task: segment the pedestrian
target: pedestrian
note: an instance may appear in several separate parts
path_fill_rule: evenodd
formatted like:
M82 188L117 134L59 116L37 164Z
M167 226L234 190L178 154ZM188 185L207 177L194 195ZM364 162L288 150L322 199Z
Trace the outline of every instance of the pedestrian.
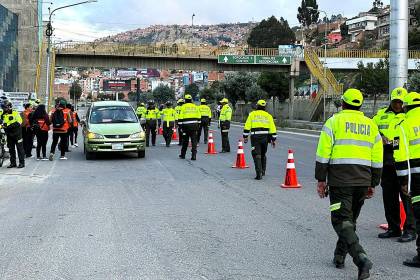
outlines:
M72 120L69 124L68 133L67 131L68 137L66 143L66 152L70 152L69 145L70 147L70 140L72 136L73 132L73 118ZM72 115L71 112L72 104L68 103L66 104L66 108L64 108L63 113L66 114Z
M179 99L177 102L177 106L175 107L176 115L176 121L175 119L176 126L178 130L178 136L179 140L178 145L181 146L182 144L182 131L181 127L178 123L178 120L180 112L182 106L185 102L184 99Z
M393 142L395 135L397 125L405 119L405 115L403 111L403 100L407 93L406 89L402 88L395 88L391 94L391 102L389 106L379 110L373 119L378 126L382 139L384 150L384 164L381 183L383 191L383 199L385 215L388 225L388 230L384 233L379 234L378 237L383 239L386 238L398 237L398 242L409 242L416 239L415 232L415 225L413 212L410 198L401 191L399 179L396 172L395 163L393 155ZM403 204L406 215L406 219L403 228L403 233L401 236L400 203L400 197Z
M379 133L377 125L360 111L363 101L363 94L358 89L349 89L342 95L342 111L333 115L323 126L317 149L316 160L315 177L318 181L317 191L320 198L330 197L330 203L331 219L333 227L338 236L333 262L337 268L344 268L345 260L347 253L353 258L353 262L358 268L358 280L370 278L370 270L373 264L369 259L364 249L359 243L359 239L356 233L356 223L365 200L373 197L375 188L380 181L383 163L383 152L382 139Z
M176 114L175 109L172 108L172 102L168 101L167 103L166 101L166 108L162 110L162 118L163 134L165 141L166 147L170 147L171 142L173 133L173 130L175 126L175 120Z
M30 115L33 113L30 102L26 104L24 104L24 110L21 115L22 121L21 130L22 128L22 133L23 145L25 153L26 158L31 158L32 156L33 140L33 133L31 128L30 119Z
M178 156L182 159L185 159L186 154L188 147L190 139L191 139L192 153L191 160L195 161L197 153L197 135L201 118L200 109L193 103L191 95L187 94L184 98L185 98L185 104L181 107L179 116L178 123L181 127L182 133L183 133L182 140L182 145L181 154Z
M156 139L157 129L158 119L160 119L160 116L159 111L156 107L154 101L150 100L148 103L148 108L147 108L145 116L146 120L146 147L149 147L150 134L151 138L152 146L156 146Z
M267 161L266 154L269 142L273 146L271 147L275 148L276 134L277 133L276 128L272 115L265 111L266 109L266 100L259 100L257 103L257 109L251 112L248 117L245 124L243 134L244 139L244 143L247 143L249 135L251 135L251 145L252 155L254 162L256 174L255 180L261 180L264 175L265 177L266 169L266 165Z
M17 111L12 109L12 103L6 100L3 104L3 123L7 138L7 145L9 149L10 157L10 165L6 168L25 168L25 154L23 145L22 132L21 125L23 121L20 115ZM19 165L17 165L16 160L16 150L17 152L19 161Z
M78 147L77 139L78 137L78 129L80 121L80 119L77 112L74 107L75 106L71 106L71 116L73 123L71 127L71 131L70 138L72 148L74 148Z
M201 115L201 120L198 135L198 144L200 141L202 131L203 133L204 131L204 144L207 144L208 140L208 137L209 127L211 123L212 113L210 108L207 104L206 98L205 100L204 98L200 100L201 103L199 107Z
M222 143L222 149L221 153L230 153L229 133L231 117L232 117L232 110L228 103L229 103L228 99L224 98L219 102L222 104L222 108L221 108L219 120L220 124Z
M41 104L37 106L37 108L32 115L31 120L32 125L32 129L37 139L37 145L36 150L37 160L44 160L42 161L48 160L46 153L48 138L49 136L48 131L49 133L51 123L45 106ZM41 155L41 150L42 152L42 158Z
M53 139L49 159L51 161L53 161L56 148L60 139L60 160L67 160L67 157L65 156L68 138L68 131L72 122L71 116L69 111L65 110L66 108L66 101L61 99L57 107L51 115L50 121L53 127Z
M404 99L405 120L403 120L397 129L397 132L393 142L394 146L394 156L397 173L400 179L402 191L407 195L411 197L416 226L417 239L416 243L417 251L417 255L411 259L404 261L403 264L407 266L420 268L420 120L420 94L414 92L407 95Z
M146 125L145 115L147 110L144 103L139 103L137 108L136 110L136 114L138 117L141 125L144 131L146 130L146 128L145 123Z

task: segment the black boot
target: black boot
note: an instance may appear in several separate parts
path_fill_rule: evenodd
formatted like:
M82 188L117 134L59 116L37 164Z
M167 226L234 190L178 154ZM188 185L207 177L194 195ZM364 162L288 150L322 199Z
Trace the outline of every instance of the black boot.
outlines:
M20 164L16 167L19 169L26 167L25 166L25 164L23 163L18 163Z
M402 236L398 238L398 240L397 241L401 243L405 243L410 242L416 240L416 235L415 233L405 232L404 232Z
M196 155L192 155L191 159L192 161L196 161Z
M420 268L420 256L416 256L412 259L407 259L407 260L403 262L403 265L410 267L413 267Z
M11 164L6 168L12 169L10 168L15 168L18 166L15 164Z
M400 231L389 230L384 233L379 234L378 237L378 238L383 239L391 238L396 237L400 237L401 235L401 231Z
M367 279L370 277L370 269L371 269L373 265L371 261L369 259L365 258L365 259L361 261L358 267L359 268L358 273L358 280L362 280Z
M179 155L180 160L181 159L185 159L185 155Z
M261 173L257 173L256 177L253 179L258 180L262 180L262 174Z
M345 265L345 257L344 257L340 255L335 255L333 261L334 264L336 268L341 269L343 269Z

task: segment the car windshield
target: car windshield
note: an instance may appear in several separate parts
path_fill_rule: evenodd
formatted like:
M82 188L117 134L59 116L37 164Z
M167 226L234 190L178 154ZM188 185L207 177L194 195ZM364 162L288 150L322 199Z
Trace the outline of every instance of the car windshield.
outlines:
M102 107L94 107L91 113L90 119L90 123L95 124L121 123L137 123L138 121L137 117L131 107L125 106L106 106Z

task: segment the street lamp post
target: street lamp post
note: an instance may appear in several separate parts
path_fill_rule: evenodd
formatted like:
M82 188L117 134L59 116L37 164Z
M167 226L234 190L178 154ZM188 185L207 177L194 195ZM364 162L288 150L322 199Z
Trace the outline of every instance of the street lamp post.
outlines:
M309 10L314 10L324 14L326 19L326 23L324 35L325 36L324 49L324 77L326 81L327 79L326 69L327 59L327 47L328 37L327 32L329 28L328 18L328 14L325 11L321 10L315 9L312 7L308 7ZM326 92L324 92L323 101L323 120L325 123L326 119ZM329 88L326 90L330 90Z
M192 19L192 28L194 25L194 20L195 14L193 12Z
M52 15L57 11L62 9L71 7L84 4L89 3L97 2L97 0L86 0L88 1L84 1L73 4L62 6L55 9L51 11L50 7L49 10L49 19L47 25L46 34L48 47L47 45L47 78L46 93L45 102L47 107L47 111L49 111L49 100L50 92L51 76L50 78L51 72L51 67L50 63L51 59L51 37L53 34L53 30L51 21L52 19Z

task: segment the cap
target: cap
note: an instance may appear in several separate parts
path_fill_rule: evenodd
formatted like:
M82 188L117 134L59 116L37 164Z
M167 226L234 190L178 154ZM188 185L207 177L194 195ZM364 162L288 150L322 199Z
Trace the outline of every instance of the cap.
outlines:
M400 88L395 88L391 93L391 101L396 100L398 100L403 101L405 96L408 94L407 90L405 88L399 87Z
M36 99L35 102L35 103L39 105L41 103L40 99Z
M62 100L64 99L60 100L59 105L64 106L68 105L67 104L66 100Z
M344 93L342 97L342 101L349 105L358 107L362 105L364 100L363 95L358 89L351 89L353 88L349 89Z
M266 105L266 101L264 100L259 100L257 103L257 105L265 107Z
M223 98L220 102L221 103L227 103L225 104L229 103L228 99L227 98Z
M411 92L405 96L404 101L404 107L418 105L420 105L420 94L416 92Z
M140 103L140 106L145 106L145 103L141 102L143 103Z
M184 103L185 102L184 99L179 99L177 102L177 104Z
M205 98L203 98L199 101L202 103L206 103L207 102Z
M188 94L184 96L185 100L192 100L192 96Z

